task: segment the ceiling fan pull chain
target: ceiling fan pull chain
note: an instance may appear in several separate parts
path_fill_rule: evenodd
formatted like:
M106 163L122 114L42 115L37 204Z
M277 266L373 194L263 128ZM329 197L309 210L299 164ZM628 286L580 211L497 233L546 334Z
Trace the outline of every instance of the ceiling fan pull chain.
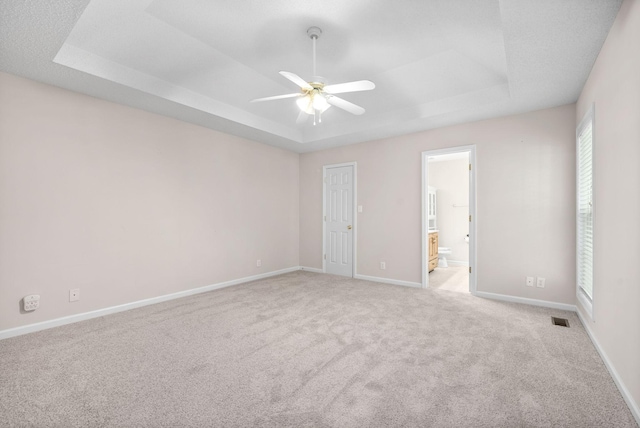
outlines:
M336 94L371 90L375 88L374 82L366 80L327 85L322 77L317 76L317 40L322 33L321 29L317 27L309 27L306 34L312 39L313 73L311 81L306 81L295 73L284 71L278 73L299 87L301 92L261 98L252 100L251 102L269 101L287 98L297 98L296 103L302 114L314 115L313 126L322 123L322 113L333 105L354 115L360 115L365 112L364 108L336 96ZM300 120L300 114L296 124L302 124L304 120Z

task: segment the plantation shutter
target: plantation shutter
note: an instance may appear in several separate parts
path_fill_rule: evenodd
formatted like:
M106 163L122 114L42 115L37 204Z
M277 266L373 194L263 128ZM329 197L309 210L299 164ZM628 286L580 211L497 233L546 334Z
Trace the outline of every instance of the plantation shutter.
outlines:
M577 275L579 289L591 300L593 296L593 178L593 149L592 138L593 122L590 117L579 131L577 139L578 152L577 191Z

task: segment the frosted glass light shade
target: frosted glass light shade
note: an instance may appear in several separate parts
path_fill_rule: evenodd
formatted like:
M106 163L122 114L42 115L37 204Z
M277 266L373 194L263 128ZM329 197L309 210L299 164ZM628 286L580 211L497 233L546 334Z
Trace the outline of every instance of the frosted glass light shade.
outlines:
M324 96L320 94L316 94L313 98L313 108L321 112L324 112L330 105Z
M298 98L296 102L300 110L308 114L313 114L314 110L313 107L313 103L310 95L306 95L306 96Z
M311 115L317 113L315 112L321 113L327 110L331 105L327 101L325 97L320 93L315 91L297 99L296 102L300 110L306 113Z

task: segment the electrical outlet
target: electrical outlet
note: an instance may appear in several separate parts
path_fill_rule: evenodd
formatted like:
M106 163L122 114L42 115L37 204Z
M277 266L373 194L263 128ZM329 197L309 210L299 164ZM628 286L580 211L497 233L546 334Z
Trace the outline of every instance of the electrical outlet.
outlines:
M28 295L23 298L23 307L24 311L32 311L36 310L39 306L39 303L40 295Z
M544 288L545 286L545 278L541 277L538 277L537 280L536 286L540 288Z
M385 270L386 268L386 262L380 262L380 268L381 270Z
M526 286L528 286L533 287L534 283L534 278L532 277L526 277Z
M79 301L80 299L80 292L79 288L75 288L77 289L73 289L69 290L69 300L70 302Z
M256 263L257 268L258 267L261 267L261 261L259 258Z
M357 211L359 212L357 213L362 213L363 211L363 206L361 205L359 205Z

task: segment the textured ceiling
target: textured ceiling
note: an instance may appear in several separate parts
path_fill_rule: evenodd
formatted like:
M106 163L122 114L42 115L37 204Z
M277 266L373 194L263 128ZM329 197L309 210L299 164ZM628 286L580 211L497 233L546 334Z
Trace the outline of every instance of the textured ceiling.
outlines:
M260 2L241 0L143 0L41 1L3 0L0 21L0 70L299 152L303 152L575 102L619 8L621 0L432 0L428 1L340 0L307 1L279 0ZM305 29L317 25L324 31L317 43L317 71L329 84L364 79L375 81L376 90L340 95L368 110L363 116L354 116L335 107L324 113L322 124L295 124L299 112L293 99L251 104L250 99L294 92L296 87L277 73L281 70L291 71L310 81L312 74L312 45Z

